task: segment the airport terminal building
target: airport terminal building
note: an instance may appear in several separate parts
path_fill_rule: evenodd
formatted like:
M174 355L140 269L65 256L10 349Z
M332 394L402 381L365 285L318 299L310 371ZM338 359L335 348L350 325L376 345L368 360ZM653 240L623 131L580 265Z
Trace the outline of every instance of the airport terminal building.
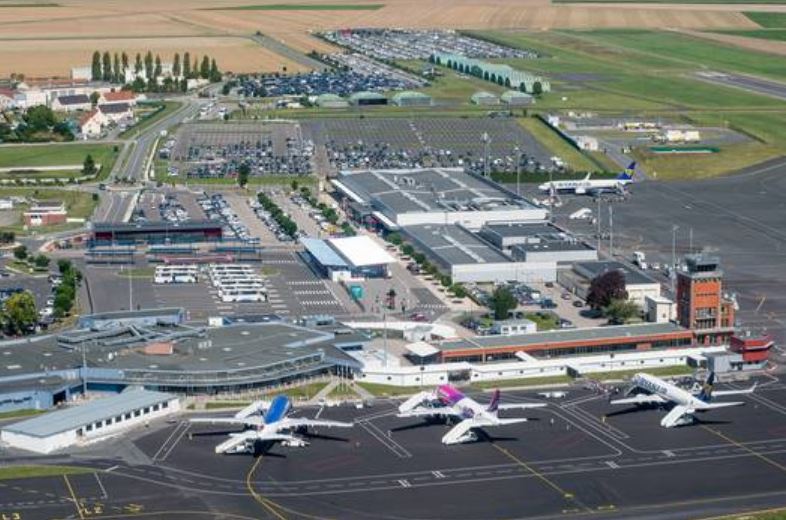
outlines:
M282 384L336 372L349 375L360 370L361 365L344 351L363 347L368 337L336 326L308 328L280 321L261 323L237 323L211 328L168 323L165 318L155 324L129 321L117 322L117 315L103 325L98 320L93 320L94 327L77 329L59 334L34 337L0 343L0 354L5 362L0 367L0 412L22 409L44 409L71 400L84 389L117 392L131 386L183 395L209 395L224 392L236 392ZM150 320L144 310L144 320Z

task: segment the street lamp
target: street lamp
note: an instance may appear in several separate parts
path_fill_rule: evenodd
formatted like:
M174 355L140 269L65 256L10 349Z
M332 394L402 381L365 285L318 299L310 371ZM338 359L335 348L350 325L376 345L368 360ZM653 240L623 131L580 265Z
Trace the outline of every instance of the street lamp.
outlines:
M675 224L672 227L672 262L671 277L671 290L673 296L675 292L676 268L677 263L676 260L676 234L679 226Z
M520 197L520 185L521 163L521 156L522 156L520 148L516 145L514 149L516 160L516 193L517 197Z

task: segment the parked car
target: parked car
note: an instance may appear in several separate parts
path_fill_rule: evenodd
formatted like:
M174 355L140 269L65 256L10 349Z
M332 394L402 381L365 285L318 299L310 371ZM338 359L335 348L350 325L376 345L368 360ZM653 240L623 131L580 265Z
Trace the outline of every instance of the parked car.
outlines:
M584 303L580 300L577 300L573 301L572 305L577 308L581 308L584 307Z
M541 308L546 309L552 309L557 308L557 304L551 299L546 299L542 300L541 304Z

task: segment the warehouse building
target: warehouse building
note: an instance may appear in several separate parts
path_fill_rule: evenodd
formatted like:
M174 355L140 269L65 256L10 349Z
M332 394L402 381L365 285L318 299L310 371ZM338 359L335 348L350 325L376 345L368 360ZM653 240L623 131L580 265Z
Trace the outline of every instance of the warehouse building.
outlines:
M492 93L485 91L479 91L471 95L470 100L474 105L497 105L500 101L499 97Z
M388 99L382 94L376 92L366 91L352 93L349 98L349 104L356 106L380 106L388 104Z
M315 103L318 107L323 108L346 108L349 106L349 102L345 99L335 94L327 93L320 95L316 97Z
M403 91L395 94L392 99L393 104L400 107L427 107L433 105L433 98L426 94L415 91Z
M550 223L534 223L509 222L485 224L479 231L478 235L496 247L510 254L514 260L522 262L556 262L560 264L567 264L576 262L597 260L597 251L592 247Z
M69 407L6 426L0 432L0 440L10 447L44 454L74 446L82 445L111 436L119 434L130 429L178 412L180 408L179 400L176 396L159 392L152 392L141 389L132 389L114 396L90 401L82 405Z
M427 168L416 169L345 171L332 181L352 215L365 214L381 228L393 230L404 226L426 224L460 224L466 228L474 230L489 222L506 221L545 221L548 212L487 179L467 173L462 168ZM353 204L360 209L351 211Z
M418 250L424 253L441 271L450 276L453 282L469 282L480 283L489 282L500 283L512 281L533 283L540 282L552 282L556 280L556 261L535 262L529 261L524 262L516 261L462 226L452 225L424 224L403 227L402 231Z
M395 262L394 258L383 248L366 235L352 237L334 238L323 240L304 237L299 240L305 247L306 259L323 275L335 281L371 278L387 278L389 274L389 265Z
M435 64L448 67L460 73L471 75L502 86L523 92L531 93L550 92L550 83L545 78L522 71L514 69L508 65L494 63L450 53L436 53L431 56L430 61Z
M534 98L530 95L524 92L516 90L509 90L500 95L500 101L505 104L509 106L525 106L530 105L534 103Z

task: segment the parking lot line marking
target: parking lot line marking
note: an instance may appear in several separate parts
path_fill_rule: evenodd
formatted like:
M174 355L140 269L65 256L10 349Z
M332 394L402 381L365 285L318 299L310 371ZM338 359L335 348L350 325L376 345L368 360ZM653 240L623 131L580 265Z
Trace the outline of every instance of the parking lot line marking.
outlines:
M78 499L75 494L67 475L63 474L63 478L65 482L72 500L76 509L80 519L84 520L84 513L81 505Z
M565 490L550 479L546 477L506 449L492 442L491 445L500 452L502 453L553 489L563 496L564 499L572 501L576 501L575 495ZM591 511L591 509L582 505L586 511Z
M106 499L108 498L108 494L105 488L98 475L98 473L94 473L94 476L97 482L102 493L102 498Z
M785 466L770 458L738 442L717 430L710 428L702 424L702 428L709 432L714 434L741 449L753 455L763 461L769 464L783 472L786 473L786 466Z

